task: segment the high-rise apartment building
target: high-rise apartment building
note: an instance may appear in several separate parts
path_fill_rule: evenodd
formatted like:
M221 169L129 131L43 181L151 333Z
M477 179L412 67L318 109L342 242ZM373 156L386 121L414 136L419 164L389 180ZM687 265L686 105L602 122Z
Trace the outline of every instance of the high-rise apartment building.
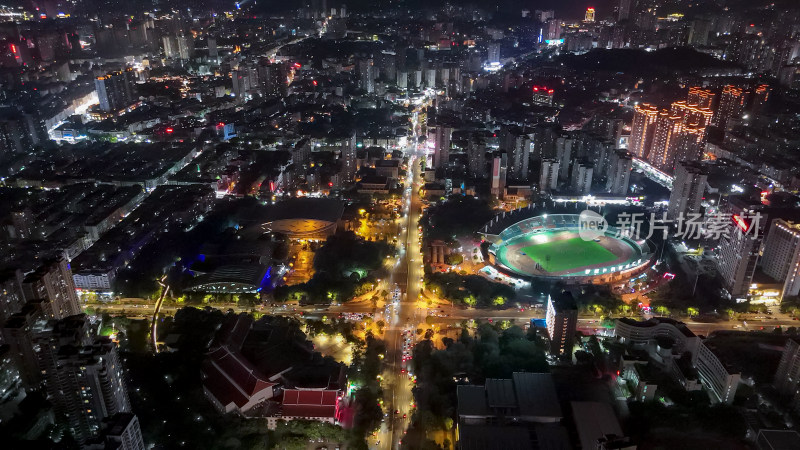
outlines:
M566 180L568 176L573 153L573 148L575 141L571 136L566 135L557 137L555 143L555 148L556 158L559 162L559 179Z
M108 73L95 79L95 87L98 97L100 109L106 112L117 112L129 106L134 100L134 73L132 68L127 69L120 71Z
M564 292L556 296L549 296L548 301L545 321L548 334L550 341L550 354L560 358L571 358L576 329L578 312L577 307L572 296L569 292Z
M547 21L548 20L553 19L555 16L554 10L535 10L534 14L534 18L538 21L543 23Z
M686 218L689 214L700 212L701 204L708 175L707 171L700 165L694 162L678 162L673 185L670 196L667 217L672 220L676 220L680 217Z
M130 412L130 404L116 345L108 337L94 337L85 315L76 315L57 321L51 321L47 329L39 333L35 339L39 352L40 367L43 373L48 398L52 403L57 414L65 419L70 432L80 444L100 434L103 429L104 420L118 413Z
M342 141L341 146L341 151L340 156L342 160L342 173L345 181L349 182L354 180L358 169L357 164L356 135L354 131L351 137Z
M468 164L468 175L473 178L486 178L486 149L484 145L473 138L469 138L466 154L467 152Z
M545 159L541 161L541 168L539 180L539 192L547 193L558 188L559 161L554 159Z
M769 85L763 84L756 87L753 93L753 98L752 103L750 109L750 113L754 115L758 115L763 112L766 105L769 100L771 89Z
M219 53L217 45L217 41L215 37L208 37L207 41L208 55L211 59L216 61L219 57Z
M672 168L677 147L677 143L679 142L682 128L682 117L670 114L667 110L663 110L658 115L654 129L652 143L647 158L648 162L657 168L664 171L670 171Z
M764 225L752 218L756 212L753 208L758 205L751 205L747 202L738 202L730 199L729 211L731 215L731 222L729 228L728 236L723 236L719 248L717 260L717 269L723 281L723 286L731 297L737 299L744 299L748 294L757 265L763 240L761 230Z
M592 181L594 168L594 164L592 162L583 160L584 161L577 161L573 166L571 176L570 187L573 192L577 194L588 194L591 190Z
M701 160L703 152L706 127L697 125L684 125L678 138L675 144L674 155L672 158L675 163L674 167L677 167L677 162L682 161L692 162Z
M437 125L435 131L435 147L433 157L433 167L437 169L444 167L448 164L449 160L451 141L453 129L450 127L441 125Z
M117 450L145 450L146 448L137 416L131 413L123 412L110 417L107 421L106 427L103 434L106 448L113 448Z
M562 25L560 20L554 19L548 19L545 24L545 38L551 41L560 39L562 34Z
M588 23L592 23L595 22L595 8L591 7L588 7L585 13L585 17L584 21Z
M376 69L374 65L373 59L360 60L358 65L359 75L359 88L369 94L374 93L375 87Z
M723 89L721 94L718 108L714 120L717 127L726 128L732 120L737 120L741 118L743 113L745 101L745 97L743 89L731 85L727 85Z
M609 193L617 195L625 195L628 191L630 174L632 167L632 155L623 150L618 150L611 155L607 176L606 189Z
M688 104L695 105L700 108L707 108L712 109L715 95L712 91L695 86L690 88L688 92L687 101Z
M23 276L21 270L8 270L0 274L0 326L6 322L11 316L21 310L25 302L25 298L22 289ZM2 335L0 335L0 343L2 343Z
M532 102L537 105L544 106L552 106L554 97L554 89L543 86L534 86L533 89Z
M259 90L259 71L255 64L241 63L237 69L231 71L232 83L232 92L237 98L246 99L248 95L252 94L258 90Z
M630 141L628 149L636 156L646 160L659 169L668 172L672 172L677 162L683 160L695 161L700 159L706 127L711 124L713 116L712 106L714 99L714 93L698 87L691 87L688 92L687 101L673 102L669 110L659 110L655 106L647 104L635 105Z
M9 346L9 353L19 373L23 387L38 389L42 381L42 372L39 366L39 360L34 345L34 338L45 324L38 302L27 302L20 311L14 314L1 325L0 325L4 343Z
M286 63L260 63L257 68L257 74L258 82L263 93L267 96L281 96L286 95L288 83L289 69Z
M659 110L656 106L648 104L643 104L634 106L634 114L628 150L635 156L641 159L647 159L652 142L657 119L659 115Z
M408 72L404 70L397 70L396 73L396 84L398 88L403 89L407 89L408 85Z
M713 114L710 108L692 103L692 101L697 101L703 104L709 104L709 97L700 92L690 90L691 101L681 101L673 103L669 111L663 110L658 114L648 155L648 161L661 170L671 173L677 161L686 160L692 161L700 159L701 148L706 128L710 124Z
M487 63L492 64L500 64L500 43L491 43L487 45Z
M786 341L776 373L773 381L773 385L779 394L787 398L792 398L792 407L795 411L800 410L800 342L795 338L791 338Z
M763 272L778 281L783 283L781 298L798 295L800 291L800 224L779 219L775 219L772 224L766 237L761 262Z
M47 132L43 121L33 114L25 112L20 108L15 106L0 107L0 157L7 157L17 154L25 154L33 152L36 146L47 139Z
M523 181L528 179L528 173L531 150L533 143L529 135L518 129L510 129L504 128L501 132L501 142L502 149L508 153L510 161L509 170L510 177L515 180Z
M178 59L187 60L191 58L194 51L194 42L191 36L187 36L182 33L174 35L164 36L162 39L165 57L169 59Z
M688 33L687 42L690 46L704 46L708 44L708 36L713 27L713 22L706 18L697 18L690 22Z
M619 23L619 21L627 20L630 16L632 7L634 3L634 0L618 0L615 10L616 19Z
M508 163L507 156L504 152L499 155L494 156L492 163L491 194L501 198L504 196L506 183L507 171Z
M696 125L704 128L712 123L713 113L710 107L697 104L692 102L692 100L688 100L686 101L680 101L672 103L670 110L671 115L681 117L682 121L685 126L692 125ZM708 103L708 99L701 97L697 99L704 104Z
M42 312L46 318L59 319L80 313L80 307L71 271L65 259L47 261L35 271L25 276L22 287L26 299L30 300L37 299L42 299Z

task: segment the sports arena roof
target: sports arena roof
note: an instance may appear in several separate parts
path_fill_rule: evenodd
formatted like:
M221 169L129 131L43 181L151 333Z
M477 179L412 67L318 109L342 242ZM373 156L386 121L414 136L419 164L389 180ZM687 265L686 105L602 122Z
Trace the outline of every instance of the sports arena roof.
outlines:
M344 203L340 200L324 198L293 198L278 202L268 207L266 215L266 221L293 220L304 219L331 222L335 222L340 219L344 211Z
M263 264L251 264L249 265L223 265L216 268L210 273L196 277L188 290L202 292L231 293L255 293L266 287L271 287L271 267Z
M342 217L344 210L344 203L338 200L322 198L296 198L282 201L268 207L262 227L263 231L278 232L293 238L322 238L334 233L338 222Z

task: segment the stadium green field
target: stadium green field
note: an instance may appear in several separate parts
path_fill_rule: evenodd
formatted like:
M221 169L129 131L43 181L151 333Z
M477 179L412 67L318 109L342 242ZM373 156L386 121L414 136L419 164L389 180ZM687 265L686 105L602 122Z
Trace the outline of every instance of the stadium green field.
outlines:
M595 241L586 241L577 237L569 239L537 244L525 247L520 250L540 265L543 269L549 272L555 272L612 261L618 257Z

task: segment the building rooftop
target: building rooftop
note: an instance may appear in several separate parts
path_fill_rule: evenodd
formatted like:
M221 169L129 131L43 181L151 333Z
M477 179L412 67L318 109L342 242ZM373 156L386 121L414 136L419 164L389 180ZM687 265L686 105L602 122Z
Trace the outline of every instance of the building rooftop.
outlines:
M571 403L574 421L576 426L582 449L592 449L597 448L597 440L607 435L623 436L619 422L612 408L607 403L573 401Z
M531 373L515 372L512 376L517 396L517 400L520 408L520 414L523 416L534 416L561 417L562 413L556 393L555 386L551 375L547 373Z
M646 321L639 321L629 318L619 318L617 320L627 325L645 328L654 327L663 324L671 325L680 331L685 336L691 338L696 336L684 323L676 320L664 317L654 317Z
M800 448L800 435L798 432L791 430L767 430L761 429L757 439L757 445L760 450L795 450Z
M485 385L486 395L488 406L491 408L498 408L515 407L517 403L513 381L510 379L487 379Z
M457 385L457 395L458 403L457 410L459 416L486 416L490 414L487 404L486 393L486 389L484 386L464 385Z
M458 414L462 417L490 417L496 415L498 410L507 411L503 414L508 417L517 417L535 421L555 419L560 419L562 414L551 375L546 373L534 373L514 372L511 379L487 379L484 386L459 385L457 389L458 405Z
M462 450L529 450L534 448L530 432L526 427L512 426L478 425L461 425L459 428L459 440L458 447Z
M335 418L337 410L338 400L340 393L334 390L316 390L294 389L284 389L283 395L281 415L285 417L331 418Z

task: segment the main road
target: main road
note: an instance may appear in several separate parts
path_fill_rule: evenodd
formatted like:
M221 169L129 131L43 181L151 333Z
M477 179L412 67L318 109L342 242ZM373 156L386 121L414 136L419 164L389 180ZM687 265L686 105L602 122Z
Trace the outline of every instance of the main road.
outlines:
M423 272L423 266L421 248L421 235L418 225L421 212L421 203L418 184L421 179L420 157L423 157L415 144L409 147L408 175L406 180L403 200L404 206L403 222L400 233L398 259L390 279L390 285L396 284L401 294L395 302L388 307L387 329L384 337L387 349L383 378L384 400L388 416L375 440L375 445L380 448L394 449L399 447L409 422L413 407L412 383L408 374L407 357L411 352L416 325L427 316L427 309L417 302L420 295Z

